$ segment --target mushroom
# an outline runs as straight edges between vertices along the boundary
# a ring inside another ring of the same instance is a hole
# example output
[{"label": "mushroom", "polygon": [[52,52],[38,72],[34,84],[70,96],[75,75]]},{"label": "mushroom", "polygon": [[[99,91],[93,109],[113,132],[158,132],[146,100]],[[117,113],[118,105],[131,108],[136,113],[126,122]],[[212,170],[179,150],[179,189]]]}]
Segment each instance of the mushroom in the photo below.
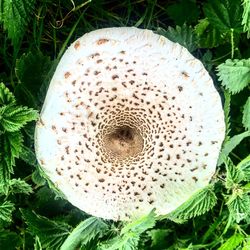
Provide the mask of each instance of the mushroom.
[{"label": "mushroom", "polygon": [[112,220],[126,220],[146,214],[155,208],[157,215],[164,215],[174,210],[200,189],[207,185],[214,173],[225,130],[224,117],[220,97],[215,88],[211,78],[200,61],[194,58],[184,47],[150,31],[131,27],[109,28],[93,31],[76,40],[67,50],[61,60],[51,81],[36,129],[35,138],[35,145],[37,158],[43,170],[74,206],[92,215]]}]

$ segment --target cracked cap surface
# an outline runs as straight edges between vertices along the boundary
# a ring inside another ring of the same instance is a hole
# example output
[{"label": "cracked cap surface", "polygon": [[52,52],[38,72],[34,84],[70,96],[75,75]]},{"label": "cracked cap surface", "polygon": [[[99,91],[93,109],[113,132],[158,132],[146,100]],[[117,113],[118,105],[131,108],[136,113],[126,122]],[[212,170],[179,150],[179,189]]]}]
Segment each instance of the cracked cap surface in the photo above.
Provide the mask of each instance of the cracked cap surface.
[{"label": "cracked cap surface", "polygon": [[38,161],[49,177],[73,205],[90,214],[107,219],[120,220],[127,220],[132,217],[147,214],[155,207],[157,215],[164,215],[174,210],[189,198],[194,192],[207,185],[215,171],[217,161],[225,130],[224,117],[220,98],[209,75],[200,61],[196,59],[183,47],[151,31],[134,28],[108,28],[91,32],[76,40],[67,50],[61,60],[51,81],[39,120],[36,127],[35,145]]}]

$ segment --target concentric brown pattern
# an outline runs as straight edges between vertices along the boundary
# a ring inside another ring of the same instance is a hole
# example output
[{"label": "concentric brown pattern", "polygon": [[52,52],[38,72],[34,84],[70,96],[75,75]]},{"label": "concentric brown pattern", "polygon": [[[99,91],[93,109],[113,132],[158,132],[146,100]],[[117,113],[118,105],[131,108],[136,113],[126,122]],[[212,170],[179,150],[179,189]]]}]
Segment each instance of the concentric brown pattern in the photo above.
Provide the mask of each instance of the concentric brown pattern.
[{"label": "concentric brown pattern", "polygon": [[37,157],[41,165],[50,178],[66,196],[72,204],[93,215],[116,220],[124,220],[147,213],[155,207],[158,214],[165,214],[175,209],[199,189],[207,185],[214,172],[221,144],[224,137],[224,122],[220,99],[208,74],[201,63],[189,54],[187,50],[150,31],[133,28],[112,28],[95,31],[85,35],[72,44],[61,60],[51,82],[40,118],[36,128],[36,147]]}]

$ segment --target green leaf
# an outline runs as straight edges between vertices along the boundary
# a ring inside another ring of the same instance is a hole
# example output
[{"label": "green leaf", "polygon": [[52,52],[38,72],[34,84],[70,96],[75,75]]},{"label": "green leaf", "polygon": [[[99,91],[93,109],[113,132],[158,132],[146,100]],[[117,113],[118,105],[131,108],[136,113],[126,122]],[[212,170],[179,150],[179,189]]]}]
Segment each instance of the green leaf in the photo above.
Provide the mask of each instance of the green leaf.
[{"label": "green leaf", "polygon": [[3,10],[2,19],[4,28],[8,33],[8,37],[12,40],[12,44],[13,44],[15,48],[17,48],[22,40],[24,34],[34,8],[35,0],[7,0],[3,1]]},{"label": "green leaf", "polygon": [[0,83],[0,108],[3,105],[7,105],[13,103],[15,103],[15,98],[14,96],[6,86],[2,83]]},{"label": "green leaf", "polygon": [[28,164],[32,166],[37,166],[37,162],[35,153],[30,148],[23,145],[22,150],[20,153],[20,159],[21,159]]},{"label": "green leaf", "polygon": [[[181,0],[167,7],[166,11],[169,16],[174,20],[177,25],[183,25],[185,22],[188,23],[196,22],[198,20],[199,12],[200,12],[197,5],[196,5],[194,1],[190,0]],[[187,9],[189,10],[187,13]]]},{"label": "green leaf", "polygon": [[10,221],[12,220],[11,216],[13,211],[14,211],[15,207],[13,203],[9,201],[2,201],[4,202],[0,202],[0,220],[7,221],[11,222]]},{"label": "green leaf", "polygon": [[124,226],[118,236],[101,244],[100,249],[110,250],[114,250],[118,249],[123,250],[137,250],[138,242],[139,244],[140,235],[148,229],[152,228],[155,225],[156,221],[156,217],[154,211],[152,211],[147,215],[142,217]]},{"label": "green leaf", "polygon": [[212,48],[216,47],[225,42],[225,34],[220,32],[219,30],[213,27],[212,27],[207,18],[206,18],[199,20],[199,23],[195,26],[194,31],[198,38],[198,43],[199,47],[204,48]]},{"label": "green leaf", "polygon": [[229,211],[233,219],[238,223],[241,221],[246,219],[249,218],[250,214],[250,197],[248,193],[244,193],[243,190],[238,188],[234,190],[232,195],[229,198],[226,204],[227,204]]},{"label": "green leaf", "polygon": [[224,113],[225,121],[226,133],[225,131],[226,136],[224,142],[225,143],[229,138],[230,140],[229,134],[231,130],[230,125],[231,125],[230,122],[231,117],[230,115],[231,99],[231,95],[229,91],[225,90],[224,93],[224,99],[225,97],[224,106]]},{"label": "green leaf", "polygon": [[168,235],[174,231],[171,229],[152,229],[147,233],[150,238],[151,238],[152,242],[151,247],[153,247],[153,249],[165,249],[165,247],[168,241]]},{"label": "green leaf", "polygon": [[36,236],[35,239],[34,250],[42,250],[42,246],[40,240],[38,236]]},{"label": "green leaf", "polygon": [[41,186],[45,184],[46,183],[46,179],[45,178],[41,176],[40,172],[37,168],[32,174],[32,180],[36,185]]},{"label": "green leaf", "polygon": [[242,31],[241,20],[242,9],[240,0],[236,0],[232,1],[228,0],[211,0],[206,4],[205,4],[203,9],[206,17],[208,18],[209,23],[219,30],[223,32],[231,32],[231,28],[232,29],[237,32],[241,32]]},{"label": "green leaf", "polygon": [[240,60],[236,59],[233,60],[229,59],[224,63],[220,64],[217,68],[218,73],[216,74],[219,76],[219,80],[222,81],[222,85],[226,87],[230,92],[234,94],[239,92],[244,88],[250,83],[250,59],[244,59]]},{"label": "green leaf", "polygon": [[[37,109],[40,107],[43,101],[43,98],[40,98],[39,94],[41,86],[46,82],[49,82],[50,78],[49,72],[51,68],[53,63],[48,56],[44,56],[40,51],[33,51],[26,54],[23,54],[19,60],[17,60],[15,69],[16,73],[19,83],[15,91],[16,94],[24,103]],[[30,73],[32,68],[32,74]]]},{"label": "green leaf", "polygon": [[37,119],[38,117],[38,112],[30,108],[20,106],[12,105],[11,104],[0,108],[0,119],[1,125],[4,129],[5,130],[9,132],[15,132],[19,130],[25,125],[29,122]]},{"label": "green leaf", "polygon": [[245,105],[244,104],[243,115],[242,122],[245,128],[249,130],[250,132],[250,98],[249,96]]},{"label": "green leaf", "polygon": [[242,234],[236,233],[233,235],[222,244],[218,249],[219,250],[233,250],[237,248],[243,241],[244,240],[244,236]]},{"label": "green leaf", "polygon": [[239,163],[236,167],[239,172],[240,172],[242,179],[242,180],[250,182],[250,155],[249,155]]},{"label": "green leaf", "polygon": [[178,26],[175,27],[177,28],[168,27],[167,31],[163,29],[159,29],[158,28],[157,33],[166,37],[172,41],[178,43],[186,48],[191,52],[192,52],[197,49],[197,38],[192,27],[185,24],[182,27]]},{"label": "green leaf", "polygon": [[33,192],[32,187],[27,183],[23,180],[22,181],[19,177],[18,179],[11,179],[8,184],[9,184],[9,193],[16,193],[14,194],[20,193],[27,194],[27,195]]},{"label": "green leaf", "polygon": [[198,191],[190,198],[179,207],[175,210],[167,215],[167,218],[174,221],[177,220],[185,220],[201,215],[205,213],[214,207],[217,201],[216,195],[215,194],[213,190],[213,185],[209,185],[204,188]]},{"label": "green leaf", "polygon": [[243,0],[242,4],[243,8],[242,20],[243,30],[245,32],[247,32],[247,37],[249,40],[250,36],[250,1],[248,0]]},{"label": "green leaf", "polygon": [[108,229],[108,225],[101,220],[101,219],[93,217],[90,217],[84,221],[79,224],[71,233],[65,241],[61,247],[60,250],[75,250],[81,243],[81,245],[85,245],[96,237],[98,236],[99,238],[103,236],[103,235]]},{"label": "green leaf", "polygon": [[239,145],[242,140],[250,136],[250,131],[247,131],[240,134],[234,136],[227,140],[224,144],[221,151],[218,161],[217,165],[220,166],[227,157],[237,145]]},{"label": "green leaf", "polygon": [[238,183],[241,181],[241,177],[240,173],[229,157],[228,156],[226,161],[224,161],[226,168],[227,172],[226,173],[226,188],[228,189],[232,188]]},{"label": "green leaf", "polygon": [[27,210],[22,209],[21,211],[24,219],[25,220],[28,227],[29,232],[34,236],[38,236],[42,245],[43,248],[46,248],[52,250],[56,249],[55,250],[59,249],[62,244],[70,233],[71,228],[68,224],[61,222],[56,222],[45,217],[36,214],[35,212]]},{"label": "green leaf", "polygon": [[11,250],[22,249],[21,242],[22,244],[20,236],[13,232],[12,232],[5,230],[0,230],[0,249],[5,250]]},{"label": "green leaf", "polygon": [[15,158],[18,158],[20,153],[22,149],[23,138],[21,132],[19,131],[17,132],[11,133],[7,133],[0,135],[0,153],[1,151],[0,158],[0,183],[2,184],[6,183],[10,180],[10,176],[13,172],[13,167],[15,164]]}]

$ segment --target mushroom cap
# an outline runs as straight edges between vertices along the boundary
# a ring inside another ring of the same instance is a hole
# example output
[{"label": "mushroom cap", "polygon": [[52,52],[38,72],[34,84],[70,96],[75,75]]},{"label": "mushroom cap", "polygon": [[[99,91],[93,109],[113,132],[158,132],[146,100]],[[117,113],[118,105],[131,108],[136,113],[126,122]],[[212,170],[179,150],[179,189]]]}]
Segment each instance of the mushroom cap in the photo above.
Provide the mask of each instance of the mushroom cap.
[{"label": "mushroom cap", "polygon": [[200,61],[194,58],[184,47],[150,31],[131,27],[109,28],[93,31],[76,40],[67,50],[60,61],[50,84],[36,129],[35,144],[37,159],[47,175],[64,194],[73,205],[92,215],[112,220],[127,220],[132,217],[146,214],[155,208],[158,215],[164,215],[174,210],[200,189],[208,184],[215,171],[218,157],[225,131],[224,116],[220,98],[208,73]]}]

